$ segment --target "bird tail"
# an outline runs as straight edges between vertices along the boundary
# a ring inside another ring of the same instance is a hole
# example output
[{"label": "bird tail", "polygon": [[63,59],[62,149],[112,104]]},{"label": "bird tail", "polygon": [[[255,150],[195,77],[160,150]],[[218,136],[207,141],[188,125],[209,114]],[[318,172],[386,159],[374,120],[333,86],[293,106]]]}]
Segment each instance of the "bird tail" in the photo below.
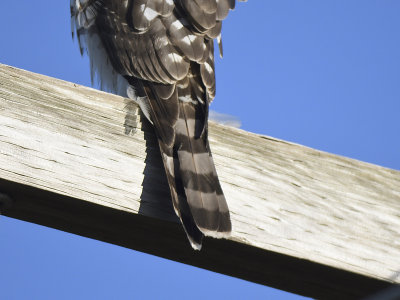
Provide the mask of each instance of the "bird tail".
[{"label": "bird tail", "polygon": [[[208,128],[207,124],[208,112],[208,103],[195,100],[192,94],[186,89],[191,86],[182,84],[175,89],[171,97],[177,97],[177,110],[166,107],[161,108],[162,113],[177,117],[169,130],[167,124],[162,124],[155,116],[160,109],[156,102],[150,101],[153,122],[158,138],[161,153],[170,189],[175,211],[182,223],[189,240],[193,248],[199,250],[201,246],[203,235],[219,238],[228,237],[231,231],[231,224],[229,210],[221,187],[218,178],[208,142]],[[173,129],[173,139],[169,138],[170,129]],[[157,97],[154,87],[152,85],[153,96]]]}]

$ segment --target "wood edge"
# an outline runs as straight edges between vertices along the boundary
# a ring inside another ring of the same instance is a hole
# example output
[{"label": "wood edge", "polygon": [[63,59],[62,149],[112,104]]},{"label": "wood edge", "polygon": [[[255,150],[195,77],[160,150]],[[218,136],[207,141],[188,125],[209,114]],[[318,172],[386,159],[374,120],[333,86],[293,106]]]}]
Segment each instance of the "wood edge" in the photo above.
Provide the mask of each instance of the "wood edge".
[{"label": "wood edge", "polygon": [[180,224],[173,222],[165,221],[107,207],[48,191],[0,179],[0,192],[10,197],[14,204],[3,211],[4,215],[10,217],[113,244],[179,262],[260,284],[276,288],[301,295],[321,299],[352,299],[363,298],[386,289],[393,285],[389,282],[373,278],[290,256],[258,248],[234,241],[206,238],[202,251],[194,251],[190,246]]}]

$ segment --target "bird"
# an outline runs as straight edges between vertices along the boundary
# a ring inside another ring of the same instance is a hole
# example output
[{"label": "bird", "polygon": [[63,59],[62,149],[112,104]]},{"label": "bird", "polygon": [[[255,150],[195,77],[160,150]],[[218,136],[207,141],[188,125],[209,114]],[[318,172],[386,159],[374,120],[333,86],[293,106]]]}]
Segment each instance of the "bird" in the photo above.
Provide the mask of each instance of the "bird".
[{"label": "bird", "polygon": [[221,36],[222,22],[235,7],[236,0],[70,0],[72,36],[76,35],[81,53],[89,55],[92,83],[97,77],[102,89],[125,95],[137,102],[145,116],[153,126],[156,134],[175,212],[181,222],[193,249],[200,250],[204,236],[210,236],[216,238],[229,238],[232,228],[229,209],[217,175],[208,139],[208,123],[209,105],[214,99],[216,90],[215,81],[214,43],[216,39],[221,57],[223,52]]}]

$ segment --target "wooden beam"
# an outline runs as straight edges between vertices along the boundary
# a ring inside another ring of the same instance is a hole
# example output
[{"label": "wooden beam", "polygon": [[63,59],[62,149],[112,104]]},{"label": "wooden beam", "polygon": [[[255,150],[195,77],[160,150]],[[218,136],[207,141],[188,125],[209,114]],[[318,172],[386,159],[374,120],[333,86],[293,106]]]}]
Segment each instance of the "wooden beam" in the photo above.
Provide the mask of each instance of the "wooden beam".
[{"label": "wooden beam", "polygon": [[5,215],[112,243],[188,264],[311,297],[330,299],[347,299],[358,298],[371,294],[400,281],[400,172],[308,148],[300,145],[211,123],[210,128],[210,141],[220,179],[231,211],[233,230],[230,240],[207,239],[201,252],[193,252],[173,211],[157,144],[151,126],[139,116],[137,106],[129,100],[70,83],[6,66],[0,64],[0,193],[12,199],[2,208]]}]

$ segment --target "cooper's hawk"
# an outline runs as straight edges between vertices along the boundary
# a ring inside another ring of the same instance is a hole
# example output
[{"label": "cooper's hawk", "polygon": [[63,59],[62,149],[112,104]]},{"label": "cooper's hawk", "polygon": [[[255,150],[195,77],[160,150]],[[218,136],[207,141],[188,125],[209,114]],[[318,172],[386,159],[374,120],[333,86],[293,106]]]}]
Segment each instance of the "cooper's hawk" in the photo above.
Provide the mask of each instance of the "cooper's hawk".
[{"label": "cooper's hawk", "polygon": [[127,95],[139,104],[144,114],[154,126],[158,140],[175,211],[181,221],[193,248],[200,250],[203,236],[226,237],[231,233],[231,223],[228,207],[219,182],[211,154],[208,139],[208,108],[215,95],[214,52],[214,39],[217,38],[222,52],[220,36],[222,21],[235,6],[235,0],[71,0],[72,32],[76,32],[82,53],[86,50],[91,60],[92,79],[98,74],[103,88],[110,89],[121,93],[121,87],[127,87]]}]

